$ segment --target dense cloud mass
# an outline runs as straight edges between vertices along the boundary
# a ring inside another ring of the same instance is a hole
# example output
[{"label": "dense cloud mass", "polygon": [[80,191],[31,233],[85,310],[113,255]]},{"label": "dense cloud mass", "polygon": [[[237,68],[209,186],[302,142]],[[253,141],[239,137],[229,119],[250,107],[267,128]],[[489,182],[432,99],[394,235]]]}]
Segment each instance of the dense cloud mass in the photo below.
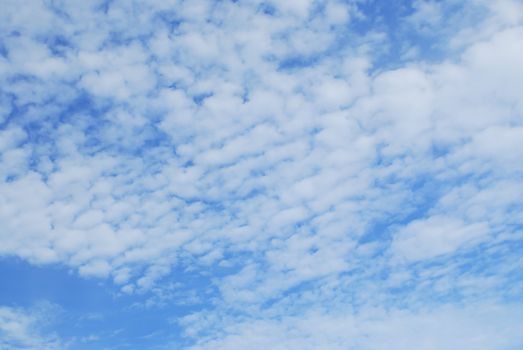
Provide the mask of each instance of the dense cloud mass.
[{"label": "dense cloud mass", "polygon": [[[382,2],[369,0],[210,1],[38,1],[0,0],[0,256],[20,259],[36,266],[63,266],[82,278],[110,280],[116,298],[136,298],[135,307],[167,310],[176,303],[198,305],[189,311],[165,316],[173,327],[158,348],[218,349],[517,349],[523,347],[523,4],[517,0],[427,0]],[[15,308],[16,300],[0,308],[0,346],[7,349],[61,349],[100,344],[100,336],[60,338],[29,330],[38,320],[39,310]]]}]

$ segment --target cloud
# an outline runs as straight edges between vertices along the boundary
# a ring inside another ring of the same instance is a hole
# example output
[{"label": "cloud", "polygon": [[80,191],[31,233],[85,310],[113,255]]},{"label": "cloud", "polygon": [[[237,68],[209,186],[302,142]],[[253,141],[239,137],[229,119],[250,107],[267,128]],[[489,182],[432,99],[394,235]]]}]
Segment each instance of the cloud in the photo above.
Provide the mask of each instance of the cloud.
[{"label": "cloud", "polygon": [[2,348],[7,350],[22,349],[29,349],[55,350],[64,349],[64,345],[56,335],[50,334],[43,331],[49,317],[50,310],[45,307],[42,309],[26,310],[4,306],[0,306],[0,344]]},{"label": "cloud", "polygon": [[405,258],[413,260],[428,259],[443,254],[453,253],[458,249],[465,244],[480,240],[488,231],[488,226],[483,223],[479,222],[473,224],[467,225],[460,221],[453,218],[441,217],[434,216],[424,220],[418,220],[411,222],[400,231],[395,237],[395,241],[392,247],[393,251]]},{"label": "cloud", "polygon": [[[230,331],[199,342],[199,347],[380,347],[382,338],[393,336],[383,329],[388,320],[407,333],[420,322],[426,326],[427,339],[441,339],[441,347],[458,347],[453,327],[438,329],[454,317],[471,326],[465,345],[477,345],[473,336],[485,323],[475,322],[473,308],[458,309],[451,301],[447,309],[400,311],[406,300],[417,306],[450,301],[495,300],[517,293],[510,276],[521,248],[513,243],[521,241],[523,70],[523,10],[517,1],[415,1],[411,7],[401,7],[386,22],[362,1],[89,2],[84,4],[6,1],[0,27],[0,256],[16,256],[37,265],[53,263],[66,266],[83,277],[110,279],[124,295],[153,295],[149,304],[167,305],[175,294],[206,301],[200,316],[212,325],[222,325],[220,316],[239,313],[245,320],[233,320]],[[369,341],[349,339],[339,324],[358,330],[359,316],[331,316],[326,307],[373,306],[391,313],[366,322],[356,333]],[[177,276],[178,271],[200,277],[205,287],[195,287]],[[306,341],[316,324],[326,323],[326,337],[314,334],[311,342]],[[497,321],[508,310],[492,310]],[[265,309],[269,313],[261,320],[254,316]],[[489,338],[494,349],[506,346]],[[506,341],[518,340],[512,331]],[[182,291],[173,293],[171,281]]]},{"label": "cloud", "polygon": [[320,348],[343,349],[403,349],[411,347],[419,347],[425,349],[515,349],[523,343],[520,334],[521,313],[496,305],[477,305],[476,309],[466,309],[454,307],[447,307],[435,310],[428,310],[414,313],[403,310],[390,310],[368,309],[356,314],[331,313],[327,314],[311,311],[300,317],[288,317],[280,320],[274,319],[252,320],[224,325],[223,336],[216,340],[204,341],[189,349],[258,349],[262,347],[268,347],[276,349],[316,349]]}]

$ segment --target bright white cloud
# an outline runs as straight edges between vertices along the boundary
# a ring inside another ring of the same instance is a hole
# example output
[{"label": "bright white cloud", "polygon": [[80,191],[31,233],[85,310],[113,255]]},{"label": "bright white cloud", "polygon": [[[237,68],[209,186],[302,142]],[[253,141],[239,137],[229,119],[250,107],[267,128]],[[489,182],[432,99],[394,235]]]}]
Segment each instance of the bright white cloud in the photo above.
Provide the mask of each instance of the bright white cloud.
[{"label": "bright white cloud", "polygon": [[488,233],[488,226],[480,222],[468,225],[465,224],[459,220],[452,218],[435,216],[424,220],[417,220],[410,223],[401,230],[397,235],[392,249],[403,257],[414,260],[427,259],[443,254],[453,253],[458,249],[465,244],[480,240]]},{"label": "bright white cloud", "polygon": [[[476,272],[467,274],[454,264],[444,271],[416,268],[473,252],[480,247],[495,255],[503,244],[521,240],[523,107],[523,9],[517,1],[415,1],[410,15],[401,22],[401,40],[376,25],[361,33],[351,29],[352,21],[365,20],[359,1],[299,1],[280,2],[186,1],[53,3],[6,1],[0,20],[0,32],[5,33],[0,58],[0,123],[0,255],[19,257],[35,264],[59,263],[86,277],[111,278],[124,293],[164,290],[158,284],[176,268],[206,277],[215,294],[212,306],[222,310],[246,310],[248,319],[272,302],[320,305],[322,300],[353,297],[353,302],[389,305],[388,290],[407,285],[420,293],[412,302],[428,297],[430,289],[446,294],[452,283],[500,288],[509,274],[502,263],[495,282]],[[359,315],[338,319],[318,308],[319,315],[307,315],[303,324],[296,318],[242,322],[200,346],[210,348],[337,348],[362,345],[349,338],[342,325],[358,328]],[[484,324],[474,320],[469,309],[427,312],[428,318],[446,324],[454,315],[472,328],[465,344],[453,336],[455,328],[426,324],[427,339],[441,339],[441,348],[478,347],[504,349],[505,343],[471,338]],[[382,329],[389,319],[406,334],[425,317],[421,312],[407,315],[397,312],[365,323],[359,335],[369,334],[367,348],[378,349],[391,331]],[[386,49],[396,46],[410,59],[383,63]],[[324,322],[326,335],[307,341],[305,334]],[[430,41],[443,58],[421,55]],[[330,280],[335,292],[311,290]],[[352,284],[376,293],[364,296],[351,289]],[[398,336],[397,348],[410,347],[410,340]],[[511,330],[506,345],[518,337]],[[286,312],[276,308],[273,316]],[[415,42],[416,35],[428,42]],[[213,318],[212,310],[203,317]]]}]

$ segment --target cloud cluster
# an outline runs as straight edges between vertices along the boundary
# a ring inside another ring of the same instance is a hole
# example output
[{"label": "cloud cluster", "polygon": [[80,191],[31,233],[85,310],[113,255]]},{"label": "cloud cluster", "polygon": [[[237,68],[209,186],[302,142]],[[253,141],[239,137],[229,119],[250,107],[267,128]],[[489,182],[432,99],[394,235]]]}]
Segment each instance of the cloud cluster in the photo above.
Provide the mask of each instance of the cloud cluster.
[{"label": "cloud cluster", "polygon": [[[360,348],[379,349],[373,342],[391,335],[383,326],[389,321],[408,333],[425,318],[434,319],[422,327],[442,348],[459,348],[461,339],[452,342],[454,327],[439,329],[437,324],[462,319],[471,327],[470,336],[489,322],[475,321],[471,309],[455,309],[405,315],[397,308],[402,299],[412,303],[470,300],[516,296],[523,288],[519,274],[523,216],[523,143],[523,6],[517,1],[416,1],[402,18],[395,37],[384,21],[366,12],[366,1],[166,1],[128,2],[4,1],[0,22],[0,184],[0,255],[16,256],[36,264],[60,263],[83,275],[112,279],[124,294],[151,291],[166,294],[159,283],[175,269],[203,277],[208,286],[191,294],[213,294],[199,318],[209,319],[211,329],[223,327],[222,315],[240,313],[217,339],[199,343],[200,348]],[[396,306],[390,315],[356,317],[325,314],[327,308],[350,305]],[[465,337],[472,348],[507,348],[519,335],[511,330],[505,343]],[[345,330],[360,326],[368,341],[352,339]],[[326,335],[307,341],[307,333],[317,333],[319,323]],[[398,336],[397,348],[411,347],[408,339]],[[262,309],[265,319],[251,322]],[[311,304],[318,313],[304,313]],[[504,311],[492,310],[499,321]]]}]

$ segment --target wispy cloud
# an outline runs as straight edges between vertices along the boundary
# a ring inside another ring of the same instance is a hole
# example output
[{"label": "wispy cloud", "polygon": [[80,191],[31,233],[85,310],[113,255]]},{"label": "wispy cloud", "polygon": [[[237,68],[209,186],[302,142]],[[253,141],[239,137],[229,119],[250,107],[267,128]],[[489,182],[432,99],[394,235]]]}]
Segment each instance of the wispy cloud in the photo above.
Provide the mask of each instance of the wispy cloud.
[{"label": "wispy cloud", "polygon": [[7,350],[24,349],[34,349],[53,350],[62,349],[64,345],[57,336],[44,331],[45,328],[49,326],[48,321],[53,311],[53,305],[47,304],[28,310],[3,306],[0,306],[0,344],[2,348]]}]

